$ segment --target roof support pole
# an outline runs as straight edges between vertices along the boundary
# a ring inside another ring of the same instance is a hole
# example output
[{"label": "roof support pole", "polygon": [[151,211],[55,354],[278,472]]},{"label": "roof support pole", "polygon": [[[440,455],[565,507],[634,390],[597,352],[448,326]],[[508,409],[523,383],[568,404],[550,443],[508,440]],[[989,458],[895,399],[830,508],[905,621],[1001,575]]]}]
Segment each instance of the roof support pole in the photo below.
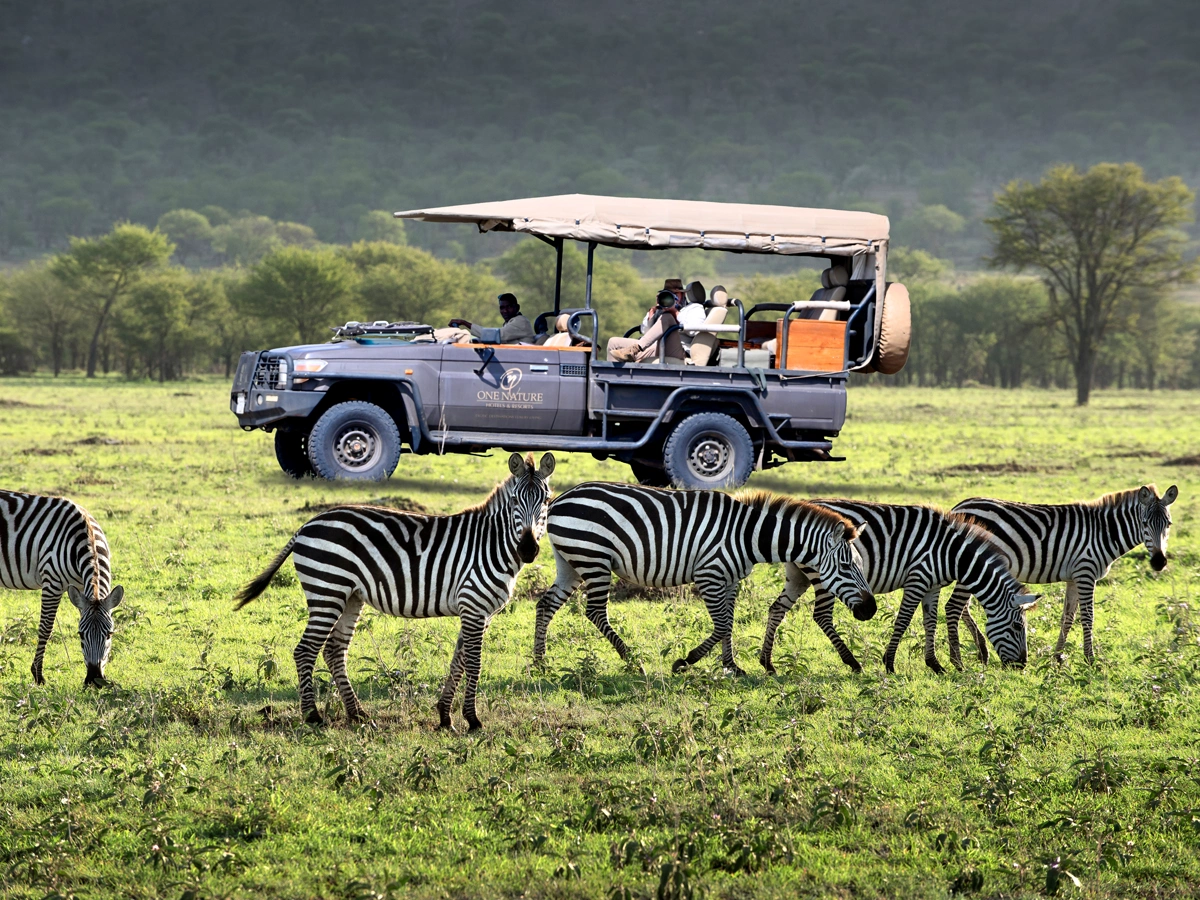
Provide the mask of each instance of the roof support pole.
[{"label": "roof support pole", "polygon": [[561,299],[562,277],[563,259],[564,245],[563,238],[557,237],[554,242],[556,254],[555,292],[554,297],[554,310],[557,315],[560,311]]},{"label": "roof support pole", "polygon": [[587,264],[586,277],[585,300],[585,308],[591,309],[593,275],[593,264],[594,254],[596,246],[596,242],[588,242]]}]

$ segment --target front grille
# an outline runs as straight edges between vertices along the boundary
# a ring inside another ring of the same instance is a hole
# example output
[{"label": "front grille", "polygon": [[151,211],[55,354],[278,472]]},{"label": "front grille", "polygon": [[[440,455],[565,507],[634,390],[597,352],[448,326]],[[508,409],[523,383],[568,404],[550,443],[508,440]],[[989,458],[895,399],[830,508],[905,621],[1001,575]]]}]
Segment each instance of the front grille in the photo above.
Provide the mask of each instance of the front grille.
[{"label": "front grille", "polygon": [[586,377],[587,373],[587,366],[576,364],[561,364],[559,368],[560,375],[565,376],[582,377]]},{"label": "front grille", "polygon": [[259,388],[277,389],[281,387],[279,383],[280,357],[274,357],[262,356],[259,361],[254,373],[253,386]]}]

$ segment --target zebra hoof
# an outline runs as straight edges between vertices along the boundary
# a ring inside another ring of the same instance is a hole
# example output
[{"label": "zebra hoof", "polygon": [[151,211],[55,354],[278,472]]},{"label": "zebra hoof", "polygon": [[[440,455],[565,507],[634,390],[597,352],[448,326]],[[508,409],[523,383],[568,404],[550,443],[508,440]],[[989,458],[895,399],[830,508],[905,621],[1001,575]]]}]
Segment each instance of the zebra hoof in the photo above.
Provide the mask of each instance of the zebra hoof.
[{"label": "zebra hoof", "polygon": [[925,662],[927,666],[934,674],[939,675],[945,674],[945,670],[936,658],[926,658]]},{"label": "zebra hoof", "polygon": [[777,673],[772,661],[770,658],[760,657],[760,663],[764,670],[770,675],[776,675]]},{"label": "zebra hoof", "polygon": [[304,719],[307,724],[315,726],[322,726],[325,724],[325,720],[315,708],[305,715]]},{"label": "zebra hoof", "polygon": [[33,671],[32,674],[34,683],[39,686],[45,685],[45,680],[41,672],[42,671]]},{"label": "zebra hoof", "polygon": [[735,663],[724,667],[729,674],[736,677],[747,677],[747,672]]},{"label": "zebra hoof", "polygon": [[688,668],[690,664],[686,659],[682,658],[675,661],[672,666],[672,673],[677,674]]},{"label": "zebra hoof", "polygon": [[468,734],[476,733],[483,729],[482,723],[477,719],[468,720]]}]

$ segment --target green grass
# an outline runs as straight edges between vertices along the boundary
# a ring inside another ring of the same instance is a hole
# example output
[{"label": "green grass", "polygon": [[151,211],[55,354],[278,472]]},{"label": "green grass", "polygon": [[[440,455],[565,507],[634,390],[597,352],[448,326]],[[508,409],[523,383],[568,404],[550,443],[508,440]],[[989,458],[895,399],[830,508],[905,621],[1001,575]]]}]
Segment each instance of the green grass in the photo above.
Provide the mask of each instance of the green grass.
[{"label": "green grass", "polygon": [[[38,596],[0,591],[0,893],[8,897],[215,897],[770,896],[941,897],[954,890],[990,897],[1042,895],[1057,875],[1059,893],[1094,897],[1193,896],[1200,892],[1200,714],[1197,710],[1200,469],[1163,463],[1200,452],[1200,394],[1099,393],[1085,411],[1060,392],[853,390],[839,465],[795,465],[757,475],[750,484],[807,496],[837,495],[948,504],[975,494],[1060,502],[1152,482],[1180,485],[1168,570],[1152,574],[1143,549],[1120,561],[1097,591],[1098,665],[1083,664],[1077,627],[1065,665],[1049,661],[1064,590],[1051,586],[1031,619],[1031,665],[1022,673],[968,660],[965,674],[927,674],[916,628],[902,646],[895,677],[885,677],[880,659],[899,595],[886,596],[874,621],[858,624],[839,606],[837,624],[867,668],[859,677],[847,671],[801,607],[786,621],[776,655],[780,678],[765,677],[755,662],[767,608],[782,581],[780,570],[760,566],[739,600],[734,644],[750,678],[723,677],[715,654],[689,675],[671,676],[669,662],[710,629],[704,606],[684,592],[614,604],[613,624],[642,657],[646,676],[626,670],[573,602],[552,623],[547,669],[530,670],[534,595],[554,575],[548,552],[524,571],[516,598],[487,634],[481,683],[482,736],[437,733],[433,708],[457,628],[455,620],[403,621],[367,613],[351,650],[351,675],[375,727],[347,728],[324,675],[321,691],[336,724],[320,731],[299,723],[292,653],[306,610],[290,564],[265,596],[236,615],[229,599],[321,504],[379,499],[445,513],[477,501],[505,472],[505,457],[407,458],[387,485],[294,484],[275,469],[270,436],[236,430],[223,381],[148,386],[106,381],[0,380],[0,486],[72,496],[99,517],[113,548],[116,580],[126,586],[106,689],[83,691],[75,612],[65,603],[46,660],[47,687],[32,687],[30,675]],[[560,458],[555,489],[593,478],[629,480],[628,468],[572,454]]]}]

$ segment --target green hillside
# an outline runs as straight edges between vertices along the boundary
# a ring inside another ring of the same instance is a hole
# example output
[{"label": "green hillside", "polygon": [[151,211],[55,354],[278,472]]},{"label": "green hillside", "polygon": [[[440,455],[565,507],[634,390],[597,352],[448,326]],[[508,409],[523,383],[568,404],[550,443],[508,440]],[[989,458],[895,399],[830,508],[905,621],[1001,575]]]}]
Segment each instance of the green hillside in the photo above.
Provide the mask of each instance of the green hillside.
[{"label": "green hillside", "polygon": [[[151,224],[166,210],[215,204],[309,224],[324,241],[348,240],[366,210],[577,190],[819,205],[875,205],[900,220],[916,206],[941,204],[967,216],[968,226],[941,253],[962,256],[981,247],[975,219],[994,188],[1013,176],[1034,176],[1055,161],[1134,160],[1155,177],[1176,173],[1195,184],[1200,126],[1200,19],[1193,0],[965,3],[948,0],[850,0],[837,4],[688,2],[555,4],[517,0],[498,5],[463,2],[149,2],[145,0],[3,0],[0,14],[0,257],[21,258],[63,245],[68,234],[98,233],[122,216]],[[446,253],[451,229],[411,229],[411,238]],[[466,254],[496,252],[467,245]]]}]

